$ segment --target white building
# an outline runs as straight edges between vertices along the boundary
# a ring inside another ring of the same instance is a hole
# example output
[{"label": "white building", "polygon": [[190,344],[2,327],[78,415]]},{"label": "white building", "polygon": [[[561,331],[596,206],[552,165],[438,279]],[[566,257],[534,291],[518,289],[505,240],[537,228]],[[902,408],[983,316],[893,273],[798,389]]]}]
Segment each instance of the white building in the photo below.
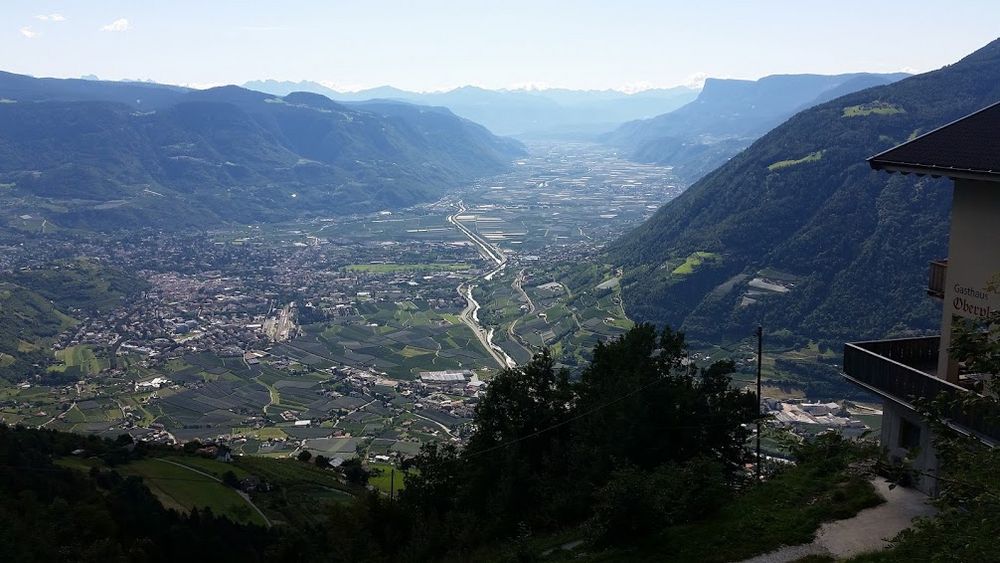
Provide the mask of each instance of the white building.
[{"label": "white building", "polygon": [[[948,259],[931,261],[927,294],[942,301],[941,334],[937,336],[849,343],[845,345],[844,372],[847,379],[881,396],[884,402],[881,443],[890,460],[901,461],[909,454],[917,453],[912,462],[918,488],[929,493],[936,493],[938,465],[931,428],[914,408],[914,400],[942,397],[959,397],[977,391],[978,374],[966,373],[948,355],[954,320],[984,317],[1000,308],[1000,295],[994,283],[1000,271],[1000,104],[995,104],[869,159],[871,168],[888,172],[949,177],[954,183]],[[946,422],[955,429],[992,445],[1000,442],[1000,428],[980,415],[955,408],[946,414]]]}]

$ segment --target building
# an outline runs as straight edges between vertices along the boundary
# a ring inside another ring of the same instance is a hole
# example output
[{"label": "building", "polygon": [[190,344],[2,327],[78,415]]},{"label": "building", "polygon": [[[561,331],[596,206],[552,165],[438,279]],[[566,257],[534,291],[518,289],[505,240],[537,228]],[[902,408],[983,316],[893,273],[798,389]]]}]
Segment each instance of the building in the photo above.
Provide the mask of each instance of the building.
[{"label": "building", "polygon": [[[895,173],[949,177],[954,183],[948,258],[930,261],[928,296],[942,300],[941,332],[939,336],[847,343],[844,350],[844,375],[850,381],[882,397],[884,404],[881,443],[890,460],[899,461],[910,452],[918,452],[911,461],[916,473],[915,485],[926,493],[935,494],[938,465],[930,426],[914,409],[914,399],[931,399],[943,396],[959,397],[972,392],[980,378],[976,374],[964,372],[948,355],[954,319],[985,317],[1000,306],[1000,295],[991,282],[1000,274],[1000,107],[998,103],[867,159],[872,169]],[[944,418],[952,428],[993,445],[1000,442],[1000,430],[980,414],[955,409]]]},{"label": "building", "polygon": [[420,380],[424,383],[441,384],[464,384],[468,378],[473,377],[473,372],[466,370],[445,370],[443,371],[424,371],[419,373]]}]

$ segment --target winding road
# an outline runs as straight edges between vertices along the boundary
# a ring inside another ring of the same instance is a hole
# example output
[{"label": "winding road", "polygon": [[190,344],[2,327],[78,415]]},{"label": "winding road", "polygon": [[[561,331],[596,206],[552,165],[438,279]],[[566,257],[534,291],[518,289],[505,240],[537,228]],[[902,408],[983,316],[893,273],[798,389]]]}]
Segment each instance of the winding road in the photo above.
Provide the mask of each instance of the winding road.
[{"label": "winding road", "polygon": [[468,302],[466,308],[460,313],[459,318],[473,331],[480,343],[500,367],[516,367],[516,361],[512,358],[499,346],[493,343],[493,329],[484,329],[479,322],[478,313],[480,306],[473,296],[474,282],[478,279],[489,281],[506,267],[508,261],[506,256],[495,246],[463,224],[459,218],[468,209],[461,200],[457,202],[458,210],[446,219],[468,238],[472,242],[483,257],[495,263],[496,267],[489,272],[477,278],[460,283],[457,288],[458,293]]},{"label": "winding road", "polygon": [[[525,270],[522,269],[516,276],[511,286],[522,298],[527,304],[528,308],[527,315],[529,316],[535,313],[536,308],[533,302],[523,288],[523,284],[526,278],[525,274]],[[508,334],[510,338],[524,349],[530,356],[532,353],[532,346],[518,334],[515,330],[516,325],[520,318],[515,318],[508,327]]]}]

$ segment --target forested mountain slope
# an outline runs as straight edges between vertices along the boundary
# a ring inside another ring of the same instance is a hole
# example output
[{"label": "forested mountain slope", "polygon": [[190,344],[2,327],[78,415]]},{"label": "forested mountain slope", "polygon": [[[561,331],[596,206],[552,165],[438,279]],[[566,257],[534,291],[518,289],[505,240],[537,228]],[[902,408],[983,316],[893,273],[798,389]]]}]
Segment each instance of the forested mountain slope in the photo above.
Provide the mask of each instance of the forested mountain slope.
[{"label": "forested mountain slope", "polygon": [[906,74],[879,74],[855,73],[838,75],[773,75],[756,80],[708,79],[697,99],[674,111],[648,119],[628,122],[604,137],[604,141],[620,148],[632,159],[642,162],[671,165],[681,178],[693,182],[748,146],[756,139],[798,111],[849,93],[902,79]]},{"label": "forested mountain slope", "polygon": [[[0,78],[0,193],[9,217],[36,213],[56,225],[107,229],[141,225],[168,227],[204,226],[224,221],[267,221],[317,213],[340,214],[403,206],[435,198],[459,182],[505,169],[523,151],[518,143],[493,136],[485,128],[441,109],[396,103],[341,105],[319,95],[296,93],[281,98],[232,86],[196,91],[151,85],[48,80],[4,74]],[[122,100],[145,92],[153,93],[128,103]]]},{"label": "forested mountain slope", "polygon": [[928,261],[946,255],[951,189],[949,180],[891,175],[870,170],[865,158],[1000,100],[1000,41],[996,41],[952,65],[888,85],[849,94],[799,113],[661,208],[651,219],[609,247],[608,259],[625,267],[624,294],[628,312],[635,318],[682,327],[700,338],[749,334],[759,320],[774,334],[792,333],[817,338],[864,338],[931,329],[938,323],[938,303],[923,297]]}]

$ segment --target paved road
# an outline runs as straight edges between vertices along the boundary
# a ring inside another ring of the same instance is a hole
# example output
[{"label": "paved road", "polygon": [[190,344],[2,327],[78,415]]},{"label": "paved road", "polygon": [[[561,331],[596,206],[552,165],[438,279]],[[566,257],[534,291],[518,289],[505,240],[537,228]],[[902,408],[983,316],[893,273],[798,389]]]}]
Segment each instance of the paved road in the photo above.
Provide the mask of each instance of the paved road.
[{"label": "paved road", "polygon": [[[459,315],[460,319],[473,331],[480,343],[500,367],[516,367],[516,361],[507,354],[503,349],[492,342],[493,330],[486,331],[480,324],[478,317],[479,304],[473,297],[473,291],[475,284],[470,281],[460,283],[456,290],[467,302],[467,306]],[[457,217],[467,211],[464,202],[458,201],[458,212],[448,216],[447,220],[468,238],[475,245],[483,256],[496,264],[496,268],[483,276],[483,280],[490,280],[505,268],[507,263],[507,257],[493,245],[465,226]]]},{"label": "paved road", "polygon": [[450,437],[454,437],[449,428],[445,425],[428,417],[422,415],[414,411],[410,411],[410,414],[435,424],[441,427],[446,434]]},{"label": "paved road", "polygon": [[[525,270],[522,269],[516,276],[511,286],[515,291],[519,293],[528,306],[527,316],[534,314],[536,310],[535,305],[523,288],[523,283],[525,279]],[[530,356],[532,353],[532,346],[518,334],[515,330],[516,325],[520,318],[515,318],[508,327],[508,334],[511,340],[521,346]]]},{"label": "paved road", "polygon": [[507,260],[506,256],[492,244],[465,226],[457,217],[465,213],[467,209],[463,201],[457,203],[459,210],[447,218],[448,222],[455,226],[473,242],[484,257],[494,262],[500,267],[504,266]]}]

